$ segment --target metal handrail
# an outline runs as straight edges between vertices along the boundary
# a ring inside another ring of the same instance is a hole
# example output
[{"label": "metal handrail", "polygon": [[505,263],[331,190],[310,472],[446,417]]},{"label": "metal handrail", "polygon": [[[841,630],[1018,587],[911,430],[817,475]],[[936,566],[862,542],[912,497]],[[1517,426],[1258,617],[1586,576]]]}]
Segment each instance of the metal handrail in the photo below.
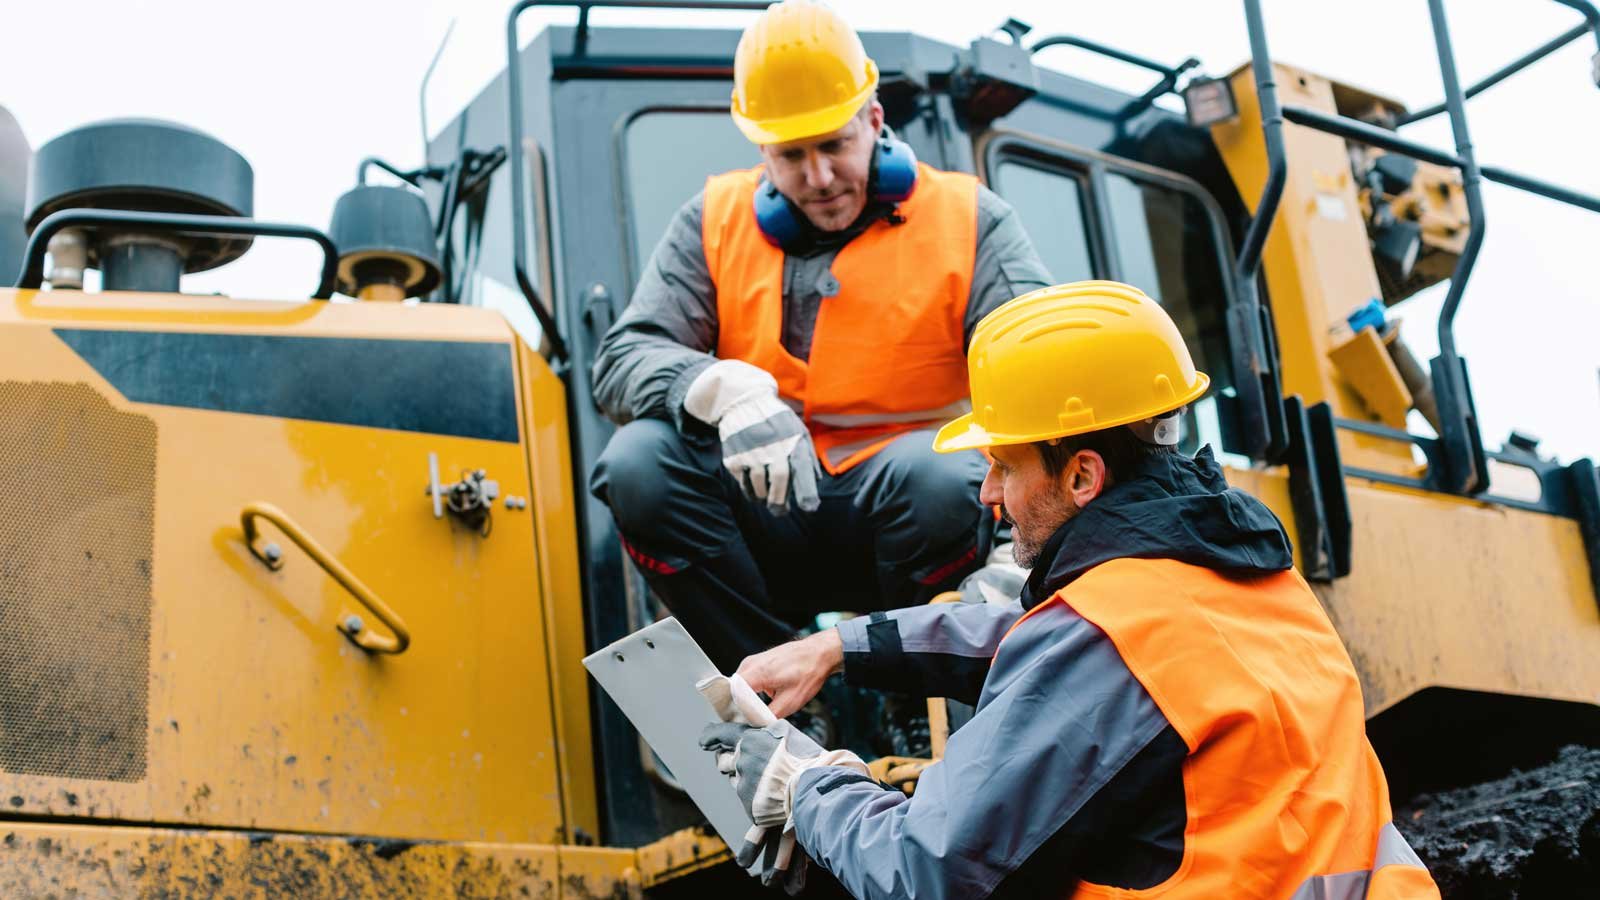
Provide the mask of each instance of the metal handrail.
[{"label": "metal handrail", "polygon": [[1428,0],[1446,102],[1462,173],[1462,186],[1468,209],[1469,229],[1462,252],[1457,259],[1437,325],[1439,356],[1432,361],[1432,375],[1440,408],[1441,435],[1448,489],[1472,495],[1487,490],[1489,480],[1471,392],[1454,340],[1453,324],[1487,227],[1481,190],[1481,173],[1475,158],[1464,107],[1464,100],[1442,0]]},{"label": "metal handrail", "polygon": [[[1443,7],[1443,0],[1428,0],[1435,41],[1456,147],[1454,155],[1401,138],[1392,132],[1356,120],[1297,107],[1282,108],[1282,116],[1291,122],[1461,171],[1469,218],[1469,232],[1452,277],[1437,327],[1441,354],[1432,361],[1431,368],[1440,409],[1439,470],[1434,481],[1446,490],[1464,494],[1480,494],[1488,489],[1488,472],[1471,391],[1464,364],[1455,345],[1453,325],[1484,235],[1485,217],[1480,181],[1485,178],[1586,209],[1600,211],[1600,199],[1502,169],[1477,165],[1464,112],[1466,92],[1461,87]],[[1264,50],[1264,27],[1260,12],[1260,0],[1244,0],[1252,43],[1253,63],[1258,62],[1258,49]],[[1588,0],[1555,0],[1581,11],[1600,42],[1600,14]],[[1252,232],[1263,217],[1258,213]]]},{"label": "metal handrail", "polygon": [[76,208],[61,210],[46,216],[33,230],[25,250],[17,288],[36,289],[43,285],[44,261],[50,239],[58,232],[70,228],[130,227],[149,232],[204,236],[254,236],[294,238],[312,241],[322,249],[324,258],[319,284],[311,299],[325,300],[331,297],[335,288],[338,270],[338,251],[331,239],[324,233],[312,227],[298,224],[265,222],[241,217],[99,209]]},{"label": "metal handrail", "polygon": [[552,356],[561,360],[570,359],[570,352],[559,331],[554,317],[533,285],[527,270],[526,245],[522,88],[520,74],[520,52],[517,25],[521,13],[535,6],[560,6],[577,8],[585,24],[589,8],[678,9],[762,11],[770,5],[765,2],[716,2],[712,0],[686,0],[680,3],[669,0],[520,0],[511,8],[506,21],[507,68],[510,138],[508,142],[512,173],[513,271],[518,287],[548,337]]},{"label": "metal handrail", "polygon": [[1057,46],[1072,46],[1082,49],[1167,76],[1175,77],[1183,71],[1183,67],[1173,67],[1115,48],[1073,35],[1060,34],[1044,37],[1027,48],[1030,55],[1034,55],[1045,49]]},{"label": "metal handrail", "polygon": [[[1460,169],[1465,165],[1461,158],[1448,152],[1403,138],[1392,131],[1357,120],[1299,106],[1285,106],[1282,113],[1288,122],[1315,129],[1433,164]],[[1479,171],[1486,179],[1595,212],[1600,212],[1600,197],[1585,194],[1526,175],[1502,168],[1480,164]]]},{"label": "metal handrail", "polygon": [[259,535],[256,519],[263,518],[271,522],[298,546],[331,577],[392,632],[392,636],[378,633],[367,627],[357,615],[342,617],[336,629],[362,649],[374,653],[397,654],[404,652],[411,643],[410,631],[398,615],[350,571],[278,508],[265,502],[251,502],[241,511],[240,518],[246,545],[252,555],[274,571],[281,569],[283,562],[282,551],[272,543],[258,549],[256,545]]},{"label": "metal handrail", "polygon": [[418,182],[425,178],[436,181],[444,179],[448,170],[444,167],[425,165],[413,170],[403,170],[383,159],[375,156],[369,156],[362,159],[358,166],[357,185],[366,185],[369,168],[375,167],[383,170],[414,187],[419,187]]},{"label": "metal handrail", "polygon": [[[1465,99],[1470,99],[1540,60],[1591,30],[1590,25],[1586,22],[1576,26],[1482,79],[1464,90],[1463,95]],[[1402,127],[1446,111],[1447,105],[1444,100],[1432,105],[1399,117],[1394,122],[1395,127]]]},{"label": "metal handrail", "polygon": [[[1059,34],[1043,38],[1027,48],[1030,56],[1035,55],[1041,51],[1055,46],[1070,46],[1085,50],[1157,73],[1163,77],[1158,82],[1140,96],[1127,104],[1115,114],[1117,119],[1127,119],[1148,107],[1158,98],[1175,90],[1177,82],[1182,75],[1199,66],[1201,61],[1190,56],[1175,66],[1169,66],[1134,54],[1074,35]],[[1013,32],[1019,44],[1021,33]]]},{"label": "metal handrail", "polygon": [[1259,0],[1246,0],[1245,8],[1251,48],[1251,65],[1256,84],[1269,168],[1268,177],[1261,196],[1236,258],[1235,275],[1240,282],[1252,282],[1259,270],[1261,253],[1286,185],[1287,175],[1287,159],[1283,138],[1283,117],[1278,98]]},{"label": "metal handrail", "polygon": [[1246,0],[1245,11],[1250,40],[1252,74],[1255,79],[1268,165],[1267,178],[1233,266],[1236,300],[1229,312],[1230,330],[1236,344],[1242,342],[1243,372],[1235,372],[1235,390],[1242,409],[1246,448],[1252,457],[1274,462],[1288,450],[1290,440],[1275,349],[1275,339],[1270,314],[1260,298],[1257,279],[1263,247],[1287,183],[1287,157],[1283,136],[1283,119],[1261,12],[1257,0]]}]

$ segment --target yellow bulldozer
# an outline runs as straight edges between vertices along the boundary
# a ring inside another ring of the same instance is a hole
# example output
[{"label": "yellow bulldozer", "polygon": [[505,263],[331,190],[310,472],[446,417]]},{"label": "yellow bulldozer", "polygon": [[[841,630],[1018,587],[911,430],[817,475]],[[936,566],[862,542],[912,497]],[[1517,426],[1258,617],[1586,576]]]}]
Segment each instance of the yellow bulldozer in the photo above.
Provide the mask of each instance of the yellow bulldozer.
[{"label": "yellow bulldozer", "polygon": [[[327,229],[255,220],[250,163],[213,137],[170,122],[124,119],[88,124],[31,149],[0,110],[0,284],[0,391],[0,894],[4,897],[662,897],[757,892],[613,704],[590,685],[580,660],[659,614],[586,479],[612,428],[590,400],[589,364],[674,209],[713,173],[756,161],[726,116],[737,30],[591,26],[592,7],[761,10],[761,2],[571,0],[580,20],[520,41],[521,0],[506,18],[507,68],[433,138],[416,169],[370,158]],[[1600,213],[1600,200],[1475,158],[1465,100],[1574,40],[1600,41],[1600,12],[1577,0],[1572,28],[1474,85],[1459,81],[1441,0],[1429,0],[1446,99],[1423,110],[1271,59],[1259,0],[1242,0],[1253,58],[1218,78],[1074,35],[1037,36],[1016,20],[960,48],[905,32],[864,34],[892,129],[932,166],[974,173],[1015,206],[1058,282],[1105,277],[1134,283],[1169,309],[1215,387],[1186,413],[1190,446],[1213,445],[1232,479],[1279,514],[1362,679],[1371,736],[1389,774],[1401,825],[1451,896],[1529,896],[1595,873],[1579,846],[1600,832],[1600,684],[1600,483],[1589,460],[1558,464],[1521,436],[1487,447],[1453,330],[1485,228],[1485,178]],[[308,300],[183,293],[183,277],[237,260],[258,236],[310,240],[324,256]],[[1034,55],[1063,44],[1150,71],[1148,91],[1123,93],[1041,65]],[[1420,362],[1402,340],[1391,307],[1447,279],[1437,359]],[[928,736],[889,749],[930,758],[961,717],[936,706]],[[1440,150],[1405,138],[1406,124],[1448,115],[1457,146]],[[839,708],[834,739],[870,743],[874,724]],[[895,777],[914,791],[914,758]]]}]

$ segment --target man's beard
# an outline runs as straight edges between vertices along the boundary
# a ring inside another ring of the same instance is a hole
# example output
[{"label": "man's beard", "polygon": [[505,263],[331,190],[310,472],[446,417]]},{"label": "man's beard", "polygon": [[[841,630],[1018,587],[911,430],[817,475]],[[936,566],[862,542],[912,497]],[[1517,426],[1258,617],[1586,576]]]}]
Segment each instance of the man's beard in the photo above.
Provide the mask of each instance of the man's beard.
[{"label": "man's beard", "polygon": [[1037,563],[1044,544],[1066,521],[1079,512],[1065,492],[1053,491],[1038,500],[1030,518],[1034,524],[1029,529],[1019,525],[1009,511],[1002,506],[1002,517],[1012,525],[1013,546],[1012,550],[1014,562],[1021,568],[1030,569]]}]

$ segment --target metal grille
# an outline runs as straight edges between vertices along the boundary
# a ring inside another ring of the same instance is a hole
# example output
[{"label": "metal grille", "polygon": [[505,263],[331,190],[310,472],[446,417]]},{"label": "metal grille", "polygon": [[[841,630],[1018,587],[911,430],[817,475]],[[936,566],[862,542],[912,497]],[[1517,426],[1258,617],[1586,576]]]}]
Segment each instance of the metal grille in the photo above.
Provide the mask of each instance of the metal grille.
[{"label": "metal grille", "polygon": [[92,387],[82,383],[0,381],[0,770],[11,773],[116,781],[138,781],[145,776],[156,428],[152,418],[118,411]]}]

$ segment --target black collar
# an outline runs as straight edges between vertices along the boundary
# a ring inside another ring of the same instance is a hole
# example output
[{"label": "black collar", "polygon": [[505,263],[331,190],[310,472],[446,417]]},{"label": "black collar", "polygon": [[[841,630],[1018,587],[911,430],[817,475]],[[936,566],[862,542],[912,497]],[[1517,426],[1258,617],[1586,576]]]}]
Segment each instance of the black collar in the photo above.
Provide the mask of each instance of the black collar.
[{"label": "black collar", "polygon": [[1240,576],[1260,575],[1286,570],[1294,564],[1288,538],[1276,516],[1255,497],[1228,486],[1222,470],[1207,447],[1191,459],[1177,453],[1153,455],[1125,481],[1113,485],[1072,518],[1063,523],[1045,543],[1021,594],[1024,606],[1031,609],[1092,568],[1110,560],[1125,558],[1171,559]]}]

